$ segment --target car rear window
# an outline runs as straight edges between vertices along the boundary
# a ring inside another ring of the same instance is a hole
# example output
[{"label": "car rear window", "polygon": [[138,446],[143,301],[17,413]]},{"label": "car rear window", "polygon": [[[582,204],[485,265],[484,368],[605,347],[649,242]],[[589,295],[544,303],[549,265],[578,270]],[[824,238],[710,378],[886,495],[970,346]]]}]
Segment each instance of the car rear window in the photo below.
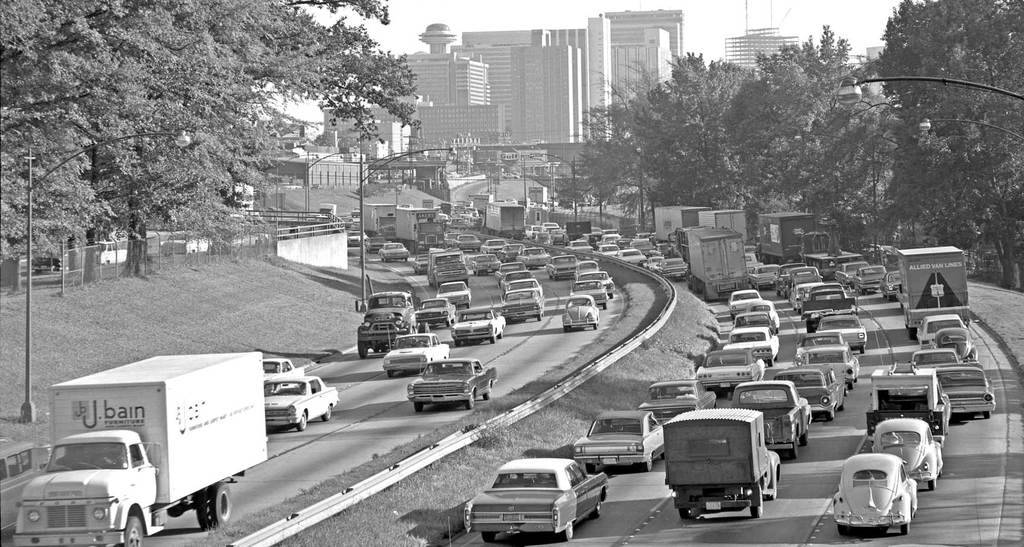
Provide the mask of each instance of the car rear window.
[{"label": "car rear window", "polygon": [[557,479],[554,473],[500,473],[493,484],[493,488],[500,489],[523,488],[558,488]]},{"label": "car rear window", "polygon": [[782,402],[787,401],[789,397],[787,391],[783,389],[757,389],[753,390],[742,391],[739,395],[739,404],[756,404]]}]

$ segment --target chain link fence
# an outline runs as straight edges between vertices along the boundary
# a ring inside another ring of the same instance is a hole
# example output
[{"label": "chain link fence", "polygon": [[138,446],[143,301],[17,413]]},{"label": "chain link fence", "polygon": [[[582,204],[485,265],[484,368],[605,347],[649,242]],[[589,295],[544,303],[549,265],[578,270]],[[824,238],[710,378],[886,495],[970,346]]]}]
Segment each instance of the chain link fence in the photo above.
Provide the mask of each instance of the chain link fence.
[{"label": "chain link fence", "polygon": [[[130,240],[99,242],[94,245],[64,248],[55,253],[32,257],[32,290],[46,289],[63,291],[121,277],[147,276],[169,269],[245,259],[255,259],[276,255],[277,230],[269,229],[265,232],[254,233],[236,237],[230,241],[214,241],[186,232],[150,232],[145,240]],[[0,271],[0,285],[9,293],[23,292],[27,286],[27,265],[25,260],[5,260]]]}]

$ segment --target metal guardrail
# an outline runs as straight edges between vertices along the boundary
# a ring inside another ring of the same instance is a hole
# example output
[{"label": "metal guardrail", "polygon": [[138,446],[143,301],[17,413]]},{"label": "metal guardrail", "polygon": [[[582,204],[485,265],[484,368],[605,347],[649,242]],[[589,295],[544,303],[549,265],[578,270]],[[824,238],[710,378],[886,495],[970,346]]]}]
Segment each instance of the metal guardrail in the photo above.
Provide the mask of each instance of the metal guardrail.
[{"label": "metal guardrail", "polygon": [[228,547],[269,547],[325,520],[390,487],[418,471],[474,442],[490,431],[506,427],[546,407],[578,387],[636,349],[665,325],[676,305],[676,291],[673,284],[647,270],[606,256],[604,260],[613,260],[625,267],[656,279],[668,298],[657,319],[638,333],[577,370],[572,374],[532,399],[488,420],[474,428],[467,428],[451,435],[345,490],[312,505],[232,543]]},{"label": "metal guardrail", "polygon": [[340,222],[329,222],[331,223],[291,226],[277,229],[276,234],[277,240],[284,240],[301,238],[340,233],[347,233],[344,225]]}]

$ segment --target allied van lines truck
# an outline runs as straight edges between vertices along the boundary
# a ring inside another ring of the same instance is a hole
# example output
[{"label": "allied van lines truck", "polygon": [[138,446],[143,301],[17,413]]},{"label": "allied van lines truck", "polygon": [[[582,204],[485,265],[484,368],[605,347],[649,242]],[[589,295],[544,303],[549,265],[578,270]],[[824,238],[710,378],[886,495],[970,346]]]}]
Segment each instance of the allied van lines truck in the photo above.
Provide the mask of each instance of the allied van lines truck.
[{"label": "allied van lines truck", "polygon": [[45,472],[24,486],[14,539],[17,546],[124,544],[138,545],[144,537],[162,531],[168,518],[195,511],[200,528],[207,530],[226,524],[231,516],[230,482],[250,468],[268,459],[264,414],[262,353],[251,353],[158,356],[52,386],[50,390],[51,456]]},{"label": "allied van lines truck", "polygon": [[917,340],[917,329],[926,315],[943,314],[958,314],[966,324],[970,320],[966,269],[963,251],[954,246],[896,250],[902,281],[899,297],[905,318],[905,326],[911,340]]}]

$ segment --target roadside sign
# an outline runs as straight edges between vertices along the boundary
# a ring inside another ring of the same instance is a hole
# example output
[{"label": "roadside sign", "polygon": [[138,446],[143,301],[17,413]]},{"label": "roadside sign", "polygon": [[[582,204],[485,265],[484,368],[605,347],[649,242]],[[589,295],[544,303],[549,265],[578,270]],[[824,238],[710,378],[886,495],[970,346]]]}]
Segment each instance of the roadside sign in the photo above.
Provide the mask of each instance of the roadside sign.
[{"label": "roadside sign", "polygon": [[931,293],[932,297],[939,298],[944,297],[944,288],[943,284],[939,283],[934,284],[930,285]]}]

